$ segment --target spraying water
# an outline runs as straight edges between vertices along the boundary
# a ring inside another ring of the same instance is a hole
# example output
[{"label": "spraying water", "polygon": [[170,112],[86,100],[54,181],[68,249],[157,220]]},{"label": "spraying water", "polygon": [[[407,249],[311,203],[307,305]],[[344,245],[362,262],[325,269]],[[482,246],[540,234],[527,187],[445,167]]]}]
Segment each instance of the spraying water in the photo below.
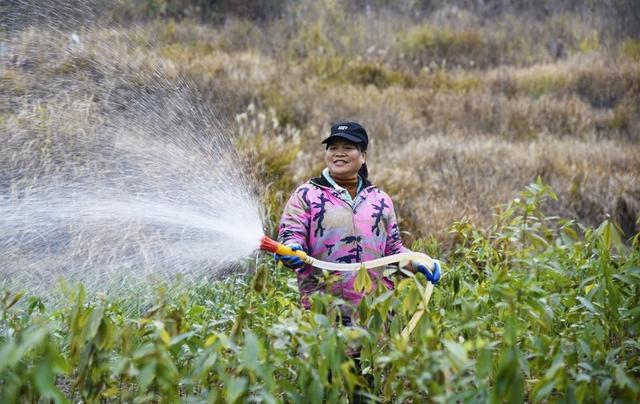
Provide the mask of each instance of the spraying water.
[{"label": "spraying water", "polygon": [[61,30],[54,24],[26,28],[26,21],[7,18],[1,34],[0,73],[3,78],[13,78],[22,88],[0,93],[0,110],[5,118],[0,120],[3,146],[0,152],[0,282],[10,286],[16,285],[37,293],[47,290],[61,278],[85,283],[90,289],[103,290],[145,282],[170,279],[180,273],[192,279],[201,279],[226,268],[255,251],[263,232],[259,203],[246,176],[229,132],[203,100],[204,96],[182,77],[166,77],[160,61],[139,60],[132,56],[132,44],[141,43],[140,38],[123,36],[118,43],[108,42],[99,36]]}]

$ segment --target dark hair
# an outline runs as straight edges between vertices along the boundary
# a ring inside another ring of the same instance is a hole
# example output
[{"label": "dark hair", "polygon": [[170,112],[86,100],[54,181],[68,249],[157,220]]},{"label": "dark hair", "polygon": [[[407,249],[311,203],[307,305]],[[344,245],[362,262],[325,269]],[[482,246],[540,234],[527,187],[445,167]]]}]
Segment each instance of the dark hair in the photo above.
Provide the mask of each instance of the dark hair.
[{"label": "dark hair", "polygon": [[[365,161],[358,172],[358,176],[359,174],[363,179],[367,179],[368,177],[368,169]],[[367,148],[367,144],[361,143],[356,143],[357,146],[361,153],[365,153]]]},{"label": "dark hair", "polygon": [[363,179],[367,179],[368,177],[368,171],[366,163],[364,163],[361,167],[358,173]]}]

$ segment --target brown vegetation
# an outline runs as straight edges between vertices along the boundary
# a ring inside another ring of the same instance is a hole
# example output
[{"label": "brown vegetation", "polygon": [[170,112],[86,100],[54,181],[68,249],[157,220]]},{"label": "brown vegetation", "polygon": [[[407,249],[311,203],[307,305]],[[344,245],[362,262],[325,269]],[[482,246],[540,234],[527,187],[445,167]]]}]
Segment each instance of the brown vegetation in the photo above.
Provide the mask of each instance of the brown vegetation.
[{"label": "brown vegetation", "polygon": [[[26,30],[11,41],[11,54],[2,57],[0,72],[0,126],[2,133],[12,133],[21,125],[34,126],[33,116],[49,116],[67,131],[42,131],[44,140],[65,133],[81,133],[83,124],[92,125],[92,111],[104,97],[136,86],[144,90],[152,73],[170,81],[186,79],[199,93],[198,101],[211,106],[228,132],[236,134],[244,152],[261,172],[273,169],[277,176],[260,176],[279,188],[290,187],[318,173],[322,150],[320,141],[333,121],[350,119],[363,123],[372,137],[369,159],[371,178],[393,197],[407,240],[433,234],[445,240],[450,223],[465,217],[481,225],[489,224],[495,206],[512,198],[522,187],[539,176],[560,195],[559,201],[548,207],[550,211],[595,225],[611,214],[628,233],[639,230],[637,222],[640,202],[640,71],[638,40],[600,30],[597,18],[589,23],[575,13],[558,13],[532,20],[514,13],[482,19],[483,14],[444,5],[436,10],[423,9],[420,18],[403,9],[376,8],[355,10],[341,1],[297,2],[280,7],[277,18],[270,14],[251,21],[235,14],[206,24],[191,19],[151,21],[127,28],[98,26],[81,31],[82,46],[70,49],[66,33]],[[69,80],[83,84],[73,103],[50,91]],[[273,218],[292,189],[277,189],[268,206]],[[246,129],[262,119],[268,122],[259,133]],[[47,90],[53,103],[32,105]],[[279,138],[279,148],[265,148],[265,143]],[[44,119],[42,127],[54,124]]]}]

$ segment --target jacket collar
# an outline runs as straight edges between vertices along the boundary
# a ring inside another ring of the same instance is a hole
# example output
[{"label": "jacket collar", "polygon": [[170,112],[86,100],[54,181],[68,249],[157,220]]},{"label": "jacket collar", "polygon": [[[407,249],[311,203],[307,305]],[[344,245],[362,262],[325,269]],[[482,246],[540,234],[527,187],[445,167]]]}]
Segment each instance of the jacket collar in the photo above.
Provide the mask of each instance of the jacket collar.
[{"label": "jacket collar", "polygon": [[[319,176],[311,179],[310,178],[310,182],[315,185],[325,188],[327,188],[332,189],[333,187],[332,186],[326,178],[322,175]],[[361,189],[363,190],[373,185],[368,179],[364,178],[362,178],[362,187]]]}]

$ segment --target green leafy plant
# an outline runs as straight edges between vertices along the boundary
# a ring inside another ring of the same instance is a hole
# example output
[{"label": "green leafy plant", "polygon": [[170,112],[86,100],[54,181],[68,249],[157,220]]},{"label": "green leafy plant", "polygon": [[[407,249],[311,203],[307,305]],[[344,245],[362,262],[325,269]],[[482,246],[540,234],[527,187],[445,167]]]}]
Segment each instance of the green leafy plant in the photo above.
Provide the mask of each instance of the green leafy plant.
[{"label": "green leafy plant", "polygon": [[510,202],[498,208],[493,226],[480,230],[464,219],[450,226],[456,243],[443,253],[433,240],[419,240],[413,247],[439,256],[443,263],[443,277],[411,332],[404,332],[425,298],[426,278],[397,272],[393,291],[374,285],[365,269],[356,274],[357,288],[370,291],[357,308],[351,326],[341,325],[343,301],[327,294],[313,294],[310,311],[300,308],[292,272],[267,257],[259,262],[254,275],[233,275],[214,284],[198,284],[176,295],[160,286],[155,303],[136,312],[126,308],[126,299],[92,298],[78,285],[64,309],[52,311],[39,299],[8,291],[1,298],[0,395],[4,401],[151,401],[206,400],[211,402],[286,401],[335,402],[358,396],[383,401],[542,402],[565,400],[602,402],[611,399],[633,402],[640,398],[640,345],[637,341],[640,321],[640,255],[636,238],[625,244],[616,225],[608,220],[596,228],[581,227],[574,222],[544,215],[545,202],[556,194],[538,179]]}]

